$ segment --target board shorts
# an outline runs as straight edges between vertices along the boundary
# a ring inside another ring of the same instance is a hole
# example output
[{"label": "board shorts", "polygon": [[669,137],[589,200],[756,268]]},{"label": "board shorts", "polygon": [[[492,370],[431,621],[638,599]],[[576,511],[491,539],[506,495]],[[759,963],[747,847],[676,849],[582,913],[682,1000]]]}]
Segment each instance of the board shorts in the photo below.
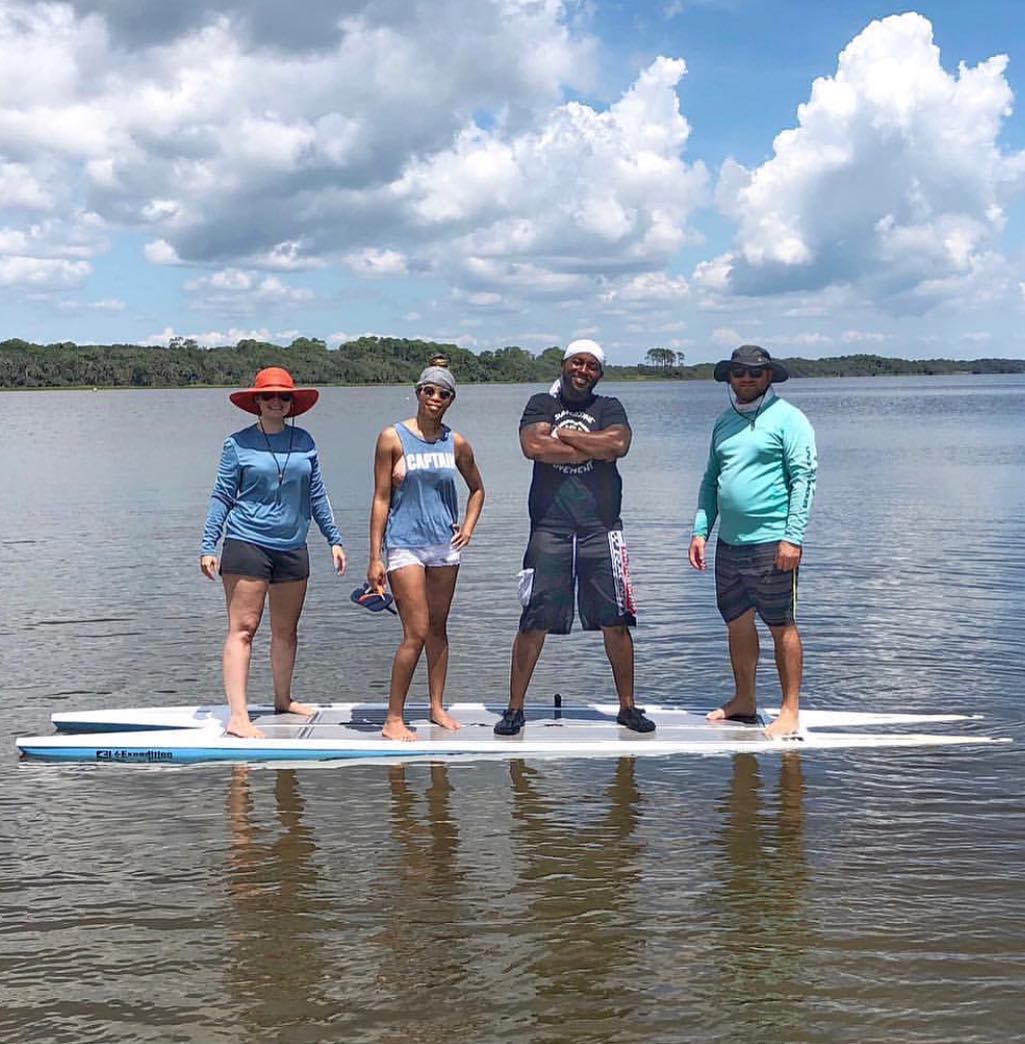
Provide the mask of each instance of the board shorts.
[{"label": "board shorts", "polygon": [[461,559],[461,551],[453,548],[449,543],[415,548],[387,548],[387,569],[389,573],[406,566],[415,565],[427,568],[447,566],[459,566]]},{"label": "board shorts", "polygon": [[298,549],[285,551],[266,548],[253,543],[232,538],[224,540],[219,569],[221,575],[239,575],[265,581],[274,584],[306,580],[310,573],[308,548],[304,546]]},{"label": "board shorts", "polygon": [[534,527],[523,560],[523,568],[518,577],[518,590],[522,611],[519,626],[521,632],[540,630],[556,634],[568,634],[572,627],[575,601],[583,630],[593,630],[617,626],[636,626],[635,607],[629,574],[627,551],[621,528],[583,533],[563,532]]},{"label": "board shorts", "polygon": [[729,623],[753,608],[768,626],[786,626],[796,623],[798,569],[783,572],[774,567],[779,541],[741,545],[728,544],[720,539],[716,543],[715,572],[717,606],[725,622]]}]

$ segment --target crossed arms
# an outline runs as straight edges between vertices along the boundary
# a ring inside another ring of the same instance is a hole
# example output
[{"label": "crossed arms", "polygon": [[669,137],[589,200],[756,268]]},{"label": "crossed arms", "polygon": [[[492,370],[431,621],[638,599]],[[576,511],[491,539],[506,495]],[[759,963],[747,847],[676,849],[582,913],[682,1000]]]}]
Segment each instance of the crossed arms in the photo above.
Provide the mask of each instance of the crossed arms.
[{"label": "crossed arms", "polygon": [[627,425],[616,424],[596,432],[584,432],[566,428],[554,428],[550,422],[538,422],[524,426],[519,433],[522,453],[529,459],[549,464],[580,464],[590,460],[613,461],[628,454],[632,438],[631,430]]}]

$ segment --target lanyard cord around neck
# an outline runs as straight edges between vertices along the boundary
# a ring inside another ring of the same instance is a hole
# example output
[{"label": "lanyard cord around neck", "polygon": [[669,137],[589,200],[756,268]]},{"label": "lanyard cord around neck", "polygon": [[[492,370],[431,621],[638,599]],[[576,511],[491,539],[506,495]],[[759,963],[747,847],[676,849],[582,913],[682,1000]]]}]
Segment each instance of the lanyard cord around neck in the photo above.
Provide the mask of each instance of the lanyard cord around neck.
[{"label": "lanyard cord around neck", "polygon": [[278,476],[278,494],[280,497],[280,490],[287,465],[293,449],[294,429],[294,425],[287,425],[290,434],[289,439],[287,452],[283,463],[279,464],[278,459],[272,447],[268,434],[263,428],[262,419],[258,421],[258,426],[263,436],[269,451],[274,461]]}]

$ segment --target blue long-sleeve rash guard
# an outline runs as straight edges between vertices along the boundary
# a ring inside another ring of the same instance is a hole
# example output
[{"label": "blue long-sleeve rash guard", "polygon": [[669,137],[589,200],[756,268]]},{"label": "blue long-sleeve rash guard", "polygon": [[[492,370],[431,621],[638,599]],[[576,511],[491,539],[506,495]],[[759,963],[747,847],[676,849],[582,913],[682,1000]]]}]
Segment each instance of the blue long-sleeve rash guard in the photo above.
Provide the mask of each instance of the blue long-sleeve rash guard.
[{"label": "blue long-sleeve rash guard", "polygon": [[[312,517],[330,546],[344,544],[323,482],[315,442],[308,432],[298,427],[286,427],[282,432],[265,435],[256,424],[228,436],[224,443],[203,534],[202,555],[213,555],[221,534],[274,550],[295,550],[305,545]],[[284,471],[279,484],[279,468]]]},{"label": "blue long-sleeve rash guard", "polygon": [[774,395],[756,415],[742,415],[732,408],[721,413],[714,426],[707,466],[700,488],[693,535],[707,538],[718,516],[720,538],[728,544],[751,544],[783,540],[801,546],[810,514],[816,478],[817,458],[813,428],[801,410]]}]

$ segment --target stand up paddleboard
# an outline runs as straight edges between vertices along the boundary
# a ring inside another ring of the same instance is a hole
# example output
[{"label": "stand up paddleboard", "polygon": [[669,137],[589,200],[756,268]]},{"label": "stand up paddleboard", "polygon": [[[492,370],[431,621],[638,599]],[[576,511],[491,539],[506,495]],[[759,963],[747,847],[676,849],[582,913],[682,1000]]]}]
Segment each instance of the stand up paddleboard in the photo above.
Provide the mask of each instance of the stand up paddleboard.
[{"label": "stand up paddleboard", "polygon": [[[53,713],[50,720],[57,732],[87,733],[193,728],[224,727],[228,719],[228,707],[222,702],[214,704],[136,708],[125,708]],[[380,728],[384,721],[386,704],[370,702],[337,702],[310,705],[316,711],[312,717],[275,714],[273,706],[250,706],[250,717],[262,729],[268,724],[292,725],[367,724]],[[980,715],[884,713],[816,710],[808,709],[800,712],[803,728],[833,728],[955,722],[979,719]],[[613,723],[619,708],[615,703],[587,703],[553,707],[527,705],[527,716],[538,724],[548,721]],[[705,714],[645,703],[646,713],[658,726],[706,727]],[[477,702],[449,704],[448,710],[466,725],[493,725],[505,707]],[[428,708],[422,705],[406,705],[407,720],[428,722]],[[766,726],[779,712],[779,708],[768,708],[761,719]]]},{"label": "stand up paddleboard", "polygon": [[383,704],[339,703],[319,705],[312,716],[274,714],[271,708],[253,708],[250,717],[266,738],[242,739],[225,735],[226,708],[221,705],[118,710],[53,715],[57,735],[18,738],[15,743],[22,757],[108,763],[182,764],[208,761],[283,762],[373,759],[657,756],[854,748],[946,746],[1003,742],[982,734],[883,732],[825,732],[818,729],[966,721],[965,715],[922,715],[808,710],[801,713],[804,728],[800,736],[786,740],[767,739],[762,725],[707,722],[702,714],[647,704],[647,714],[657,725],[656,732],[640,735],[616,724],[616,704],[592,704],[562,708],[528,709],[528,723],[516,737],[496,737],[492,730],[504,707],[473,703],[453,704],[448,709],[464,726],[456,732],[431,725],[425,707],[407,707],[407,720],[418,736],[413,742],[392,741],[379,735],[386,709]]}]

